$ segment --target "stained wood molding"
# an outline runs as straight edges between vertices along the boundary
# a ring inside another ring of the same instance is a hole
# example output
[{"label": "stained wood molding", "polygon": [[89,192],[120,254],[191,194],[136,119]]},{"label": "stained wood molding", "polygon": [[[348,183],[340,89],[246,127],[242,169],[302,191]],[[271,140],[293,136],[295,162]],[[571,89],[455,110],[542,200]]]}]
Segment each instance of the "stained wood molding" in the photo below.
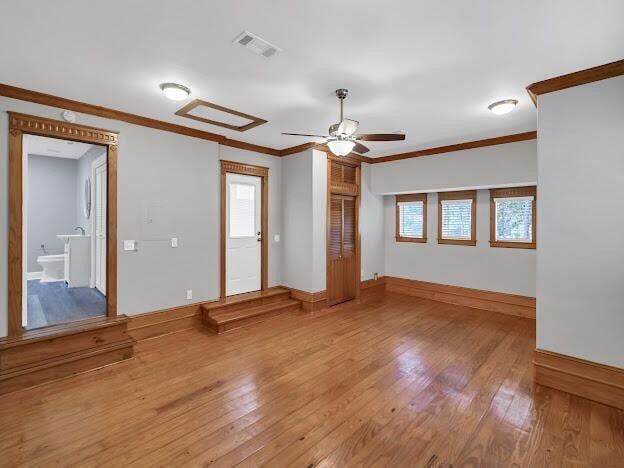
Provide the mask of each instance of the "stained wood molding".
[{"label": "stained wood molding", "polygon": [[117,300],[117,174],[118,134],[108,130],[13,112],[9,112],[9,230],[8,299],[8,336],[22,335],[22,291],[23,260],[22,256],[23,202],[22,170],[23,158],[23,138],[25,134],[39,135],[101,145],[107,148],[107,250],[106,254],[107,268],[107,293],[106,297],[107,317],[116,316]]},{"label": "stained wood molding", "polygon": [[112,318],[101,317],[29,331],[17,336],[0,339],[0,394],[33,386],[48,381],[64,377],[96,368],[132,357],[135,340],[127,334],[128,317],[123,315]]},{"label": "stained wood molding", "polygon": [[[223,127],[228,129],[243,132],[268,122],[267,121],[258,117],[238,111],[203,100],[199,99],[195,99],[174,113],[177,114],[176,115],[209,124]],[[199,107],[206,107],[217,110],[221,112],[237,116],[251,121],[250,123],[238,126],[198,116],[190,112]]]},{"label": "stained wood molding", "polygon": [[[489,189],[490,201],[490,247],[507,248],[536,249],[536,233],[537,211],[536,207],[537,199],[536,186],[529,186],[527,187],[521,187],[497,189]],[[532,242],[523,242],[501,241],[496,241],[496,207],[495,198],[520,197],[533,196],[532,209],[532,221],[531,230]]]},{"label": "stained wood molding", "polygon": [[[438,193],[438,244],[448,244],[457,245],[476,246],[476,211],[477,207],[476,190],[469,190],[467,191],[443,192]],[[442,238],[442,202],[448,200],[465,200],[468,199],[472,200],[471,207],[471,239],[460,239]]]},{"label": "stained wood molding", "polygon": [[224,145],[275,156],[279,156],[280,151],[272,148],[227,138],[223,135],[175,124],[126,112],[86,103],[4,84],[0,84],[0,95],[10,98],[73,111],[78,113],[87,114],[109,119],[122,121],[132,124],[215,142]]},{"label": "stained wood molding", "polygon": [[[396,242],[427,243],[427,205],[428,193],[423,193],[421,194],[413,194],[399,195],[395,196],[395,238]],[[404,202],[412,202],[414,201],[419,201],[423,203],[423,237],[405,237],[400,235],[400,210],[399,203]]]},{"label": "stained wood molding", "polygon": [[534,104],[537,106],[537,96],[548,93],[607,79],[619,76],[624,75],[624,60],[617,61],[586,69],[552,78],[531,84],[526,89]]},{"label": "stained wood molding", "polygon": [[102,145],[118,145],[118,133],[108,130],[56,120],[13,112],[8,112],[9,118],[9,129],[16,131],[20,131],[26,133],[78,141]]},{"label": "stained wood molding", "polygon": [[531,297],[481,290],[421,281],[401,278],[386,276],[385,281],[387,291],[400,293],[446,303],[458,305],[526,318],[535,319],[535,298]]},{"label": "stained wood molding", "polygon": [[281,287],[289,290],[292,298],[301,301],[302,307],[305,311],[316,311],[328,307],[327,293],[326,290],[312,293],[284,286]]},{"label": "stained wood molding", "polygon": [[372,164],[375,164],[412,158],[446,153],[477,148],[504,144],[523,141],[532,140],[537,138],[537,131],[530,131],[523,133],[508,135],[492,138],[478,140],[443,146],[420,150],[397,154],[374,158],[370,158]]},{"label": "stained wood molding", "polygon": [[[0,95],[5,97],[96,116],[113,120],[117,120],[137,125],[215,142],[227,146],[278,157],[286,156],[304,151],[308,149],[315,149],[331,154],[327,146],[321,143],[311,142],[281,149],[277,149],[229,138],[223,135],[167,122],[105,107],[91,104],[0,83]],[[347,157],[365,163],[372,164],[423,156],[527,140],[535,139],[537,131],[523,133],[432,148],[374,158],[352,153]]]},{"label": "stained wood molding", "polygon": [[137,340],[142,340],[153,338],[188,329],[195,328],[201,325],[200,314],[200,307],[203,303],[195,303],[186,305],[130,316],[127,331],[130,336]]},{"label": "stained wood molding", "polygon": [[382,287],[386,284],[384,276],[381,276],[376,279],[372,279],[366,280],[361,281],[361,290],[368,289],[375,287]]},{"label": "stained wood molding", "polygon": [[536,383],[570,393],[617,408],[624,409],[624,369],[609,366],[545,350],[536,349],[534,354],[535,376]]}]

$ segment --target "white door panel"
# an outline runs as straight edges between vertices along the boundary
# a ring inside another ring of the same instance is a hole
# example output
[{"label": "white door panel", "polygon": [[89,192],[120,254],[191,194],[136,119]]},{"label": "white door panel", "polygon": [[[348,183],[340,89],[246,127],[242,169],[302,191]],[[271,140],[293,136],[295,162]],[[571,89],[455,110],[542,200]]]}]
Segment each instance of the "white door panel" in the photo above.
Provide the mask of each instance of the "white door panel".
[{"label": "white door panel", "polygon": [[94,195],[92,203],[93,207],[92,212],[94,219],[94,227],[93,231],[94,239],[94,285],[102,294],[106,295],[106,239],[107,217],[107,168],[105,160],[104,163],[100,164],[95,167]]},{"label": "white door panel", "polygon": [[261,289],[261,177],[227,173],[226,178],[226,295],[240,294]]}]

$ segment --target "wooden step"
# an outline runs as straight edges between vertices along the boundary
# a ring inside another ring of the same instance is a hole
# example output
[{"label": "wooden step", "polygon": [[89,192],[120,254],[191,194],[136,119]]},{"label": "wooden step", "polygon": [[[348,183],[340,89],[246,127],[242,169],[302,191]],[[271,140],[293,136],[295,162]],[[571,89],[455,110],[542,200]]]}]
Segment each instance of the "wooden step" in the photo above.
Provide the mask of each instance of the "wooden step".
[{"label": "wooden step", "polygon": [[239,310],[260,305],[284,301],[290,299],[290,290],[279,287],[274,287],[263,291],[258,291],[231,296],[228,297],[224,300],[207,303],[202,305],[202,312],[232,311]]},{"label": "wooden step", "polygon": [[287,298],[286,299],[258,305],[254,302],[247,302],[249,307],[235,310],[207,309],[203,309],[202,316],[204,324],[208,326],[217,333],[221,333],[252,323],[262,321],[285,312],[300,309],[301,305],[300,301]]}]

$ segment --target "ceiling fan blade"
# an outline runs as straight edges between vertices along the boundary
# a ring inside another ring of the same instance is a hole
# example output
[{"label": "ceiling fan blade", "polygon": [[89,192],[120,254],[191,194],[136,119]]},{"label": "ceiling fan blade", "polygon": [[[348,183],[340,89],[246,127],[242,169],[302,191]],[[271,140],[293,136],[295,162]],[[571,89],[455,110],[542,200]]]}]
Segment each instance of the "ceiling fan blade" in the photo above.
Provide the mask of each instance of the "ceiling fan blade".
[{"label": "ceiling fan blade", "polygon": [[355,147],[354,145],[353,151],[354,151],[360,154],[363,154],[369,151],[369,148],[368,148],[362,144],[357,142],[355,142]]},{"label": "ceiling fan blade", "polygon": [[359,126],[359,122],[351,119],[343,119],[339,124],[337,129],[337,133],[344,135],[349,136],[353,135]]},{"label": "ceiling fan blade", "polygon": [[311,137],[328,138],[328,136],[313,134],[309,134],[291,133],[284,133],[283,131],[282,135],[299,136]]},{"label": "ceiling fan blade", "polygon": [[366,134],[354,135],[355,139],[359,140],[368,141],[394,141],[405,140],[406,136],[404,135],[406,134],[393,133],[389,134]]}]

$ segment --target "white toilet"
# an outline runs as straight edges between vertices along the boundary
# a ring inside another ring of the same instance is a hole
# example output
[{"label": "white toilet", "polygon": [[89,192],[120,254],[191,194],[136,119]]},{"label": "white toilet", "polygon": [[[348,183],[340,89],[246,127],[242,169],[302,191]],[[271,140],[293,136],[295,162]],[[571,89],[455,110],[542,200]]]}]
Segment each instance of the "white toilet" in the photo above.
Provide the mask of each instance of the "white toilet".
[{"label": "white toilet", "polygon": [[64,281],[65,254],[58,254],[54,255],[46,255],[37,257],[37,262],[42,268],[41,282]]}]

